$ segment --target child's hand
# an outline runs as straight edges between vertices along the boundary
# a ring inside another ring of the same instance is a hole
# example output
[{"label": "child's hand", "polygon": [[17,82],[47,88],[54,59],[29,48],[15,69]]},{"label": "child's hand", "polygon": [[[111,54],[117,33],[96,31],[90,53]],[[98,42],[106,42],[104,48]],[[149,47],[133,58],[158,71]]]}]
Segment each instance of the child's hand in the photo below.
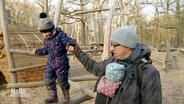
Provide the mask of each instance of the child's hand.
[{"label": "child's hand", "polygon": [[75,48],[74,46],[68,45],[66,48],[66,50],[70,52],[74,52]]},{"label": "child's hand", "polygon": [[76,41],[71,41],[67,42],[66,46],[66,50],[70,52],[74,52],[75,50],[76,45],[77,45]]}]

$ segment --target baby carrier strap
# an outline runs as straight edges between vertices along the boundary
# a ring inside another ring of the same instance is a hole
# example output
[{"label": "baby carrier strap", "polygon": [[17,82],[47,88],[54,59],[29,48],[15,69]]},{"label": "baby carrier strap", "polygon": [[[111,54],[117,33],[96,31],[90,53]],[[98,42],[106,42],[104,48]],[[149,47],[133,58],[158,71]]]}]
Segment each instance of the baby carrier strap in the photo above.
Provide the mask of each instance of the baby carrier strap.
[{"label": "baby carrier strap", "polygon": [[134,70],[134,75],[136,80],[139,87],[140,88],[141,88],[142,80],[142,75],[141,70],[143,69],[144,65],[149,64],[153,63],[152,62],[151,60],[147,60],[144,58],[140,59],[136,64],[136,67],[135,65],[133,72]]}]

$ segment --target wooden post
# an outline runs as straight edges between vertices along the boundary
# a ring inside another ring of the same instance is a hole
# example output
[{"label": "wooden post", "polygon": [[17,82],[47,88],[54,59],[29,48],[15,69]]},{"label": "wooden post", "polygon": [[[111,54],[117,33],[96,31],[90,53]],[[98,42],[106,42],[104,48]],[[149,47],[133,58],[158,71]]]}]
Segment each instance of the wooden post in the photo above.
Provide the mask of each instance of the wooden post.
[{"label": "wooden post", "polygon": [[54,19],[54,23],[55,27],[57,27],[60,19],[60,14],[61,8],[63,1],[64,0],[58,0],[58,1],[57,5]]},{"label": "wooden post", "polygon": [[172,68],[171,67],[171,58],[170,47],[170,43],[169,39],[166,43],[166,56],[164,57],[163,64],[163,68],[165,72],[168,72],[168,69]]},{"label": "wooden post", "polygon": [[44,11],[47,15],[48,13],[48,0],[44,0],[44,5],[43,3],[44,7]]},{"label": "wooden post", "polygon": [[[7,35],[9,35],[7,25],[7,18],[8,20],[7,14],[5,8],[5,4],[4,0],[0,0],[0,10],[1,16],[0,14],[1,18],[1,23],[3,32],[3,36],[4,40],[5,48],[7,54],[8,64],[10,71],[15,67],[13,60],[13,57],[12,52],[11,54],[9,50],[10,48],[9,36]],[[16,83],[18,82],[17,78],[16,73],[11,73],[11,81],[12,83]],[[15,97],[15,104],[21,104],[21,100],[20,97]],[[18,90],[20,89],[15,89]]]},{"label": "wooden post", "polygon": [[177,57],[176,56],[172,56],[171,61],[171,65],[173,69],[179,69],[179,67],[177,65]]}]

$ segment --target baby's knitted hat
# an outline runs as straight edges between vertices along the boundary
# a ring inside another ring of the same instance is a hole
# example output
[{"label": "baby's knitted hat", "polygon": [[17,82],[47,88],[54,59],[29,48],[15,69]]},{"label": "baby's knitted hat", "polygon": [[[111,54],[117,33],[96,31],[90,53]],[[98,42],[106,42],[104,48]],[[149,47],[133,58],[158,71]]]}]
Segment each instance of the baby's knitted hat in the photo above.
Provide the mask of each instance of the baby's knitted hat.
[{"label": "baby's knitted hat", "polygon": [[113,81],[120,81],[124,75],[125,67],[125,66],[114,62],[112,63],[111,63],[106,66],[106,70],[105,75],[108,80]]}]

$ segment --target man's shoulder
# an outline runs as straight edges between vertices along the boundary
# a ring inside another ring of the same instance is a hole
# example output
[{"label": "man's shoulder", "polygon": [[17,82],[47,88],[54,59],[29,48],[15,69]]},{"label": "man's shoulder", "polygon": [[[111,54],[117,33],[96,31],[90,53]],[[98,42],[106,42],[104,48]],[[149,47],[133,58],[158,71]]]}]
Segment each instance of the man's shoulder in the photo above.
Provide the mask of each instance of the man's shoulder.
[{"label": "man's shoulder", "polygon": [[138,70],[142,70],[142,72],[147,74],[148,75],[154,73],[158,73],[158,71],[154,65],[150,63],[142,61],[143,62],[139,65],[142,65],[140,69]]},{"label": "man's shoulder", "polygon": [[135,64],[136,68],[137,68],[141,71],[146,72],[144,73],[148,73],[157,72],[158,71],[152,63],[153,62],[144,58],[143,58],[138,61],[137,62],[136,66]]}]

